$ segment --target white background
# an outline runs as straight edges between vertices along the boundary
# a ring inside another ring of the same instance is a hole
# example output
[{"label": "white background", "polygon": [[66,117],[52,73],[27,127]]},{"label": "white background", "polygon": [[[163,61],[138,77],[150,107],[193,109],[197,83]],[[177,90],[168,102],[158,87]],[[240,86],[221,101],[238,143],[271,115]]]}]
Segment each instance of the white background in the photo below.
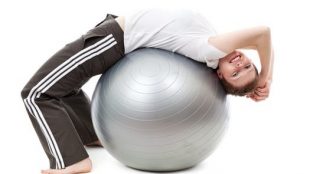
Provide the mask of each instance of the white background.
[{"label": "white background", "polygon": [[[132,0],[128,1],[112,0],[91,1],[65,0],[41,1],[30,0],[24,1],[11,0],[6,2],[1,1],[0,8],[0,36],[1,65],[0,70],[1,82],[0,86],[1,90],[0,130],[1,144],[0,142],[1,173],[20,173],[35,174],[48,167],[48,162],[26,112],[20,96],[21,89],[40,66],[53,54],[66,44],[77,38],[104,18],[107,12],[122,15],[132,10],[147,7],[188,8],[203,12],[219,32],[223,32],[258,25],[266,25],[271,26],[275,55],[274,79],[270,98],[264,102],[256,103],[244,98],[230,97],[231,107],[231,118],[230,127],[224,139],[216,151],[206,160],[195,168],[180,173],[201,173],[216,174],[233,173],[244,174],[279,173],[310,174],[310,140],[309,69],[309,41],[310,37],[309,8],[305,1],[296,0],[292,1],[251,0],[236,0],[232,1],[218,0],[192,0],[188,1],[174,0],[156,0],[152,1],[142,0]],[[123,166],[107,153],[106,149],[88,149],[94,165],[92,173],[143,173]],[[83,87],[91,97],[98,77],[95,77]],[[255,53],[250,52],[248,54],[258,61]]]}]

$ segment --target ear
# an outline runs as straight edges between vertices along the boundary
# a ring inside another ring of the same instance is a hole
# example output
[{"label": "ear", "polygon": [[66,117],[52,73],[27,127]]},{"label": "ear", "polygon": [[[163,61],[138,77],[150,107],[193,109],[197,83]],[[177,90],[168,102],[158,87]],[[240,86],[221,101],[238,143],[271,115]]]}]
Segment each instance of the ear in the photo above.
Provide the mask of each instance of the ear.
[{"label": "ear", "polygon": [[217,73],[218,77],[221,79],[223,79],[223,75],[218,68]]}]

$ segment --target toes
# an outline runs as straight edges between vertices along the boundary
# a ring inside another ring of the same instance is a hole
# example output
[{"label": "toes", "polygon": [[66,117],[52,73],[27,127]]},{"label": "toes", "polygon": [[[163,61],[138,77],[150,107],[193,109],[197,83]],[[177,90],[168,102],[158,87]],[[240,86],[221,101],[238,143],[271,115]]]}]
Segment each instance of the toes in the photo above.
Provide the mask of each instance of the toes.
[{"label": "toes", "polygon": [[46,171],[48,170],[41,170],[41,174],[50,174]]},{"label": "toes", "polygon": [[60,174],[64,173],[60,170],[51,169],[49,170],[41,170],[41,174]]}]

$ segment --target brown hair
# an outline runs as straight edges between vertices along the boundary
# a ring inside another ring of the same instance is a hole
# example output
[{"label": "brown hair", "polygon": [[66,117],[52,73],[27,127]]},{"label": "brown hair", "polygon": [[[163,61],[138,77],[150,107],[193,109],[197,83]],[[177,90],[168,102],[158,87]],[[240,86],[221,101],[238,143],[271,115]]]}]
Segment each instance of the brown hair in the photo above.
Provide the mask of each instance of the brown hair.
[{"label": "brown hair", "polygon": [[220,79],[220,81],[224,88],[227,93],[232,95],[239,96],[244,96],[248,93],[254,91],[255,88],[258,82],[259,74],[258,76],[258,71],[255,65],[253,64],[256,73],[255,74],[255,78],[251,81],[245,85],[241,87],[236,87],[229,83],[224,77]]}]

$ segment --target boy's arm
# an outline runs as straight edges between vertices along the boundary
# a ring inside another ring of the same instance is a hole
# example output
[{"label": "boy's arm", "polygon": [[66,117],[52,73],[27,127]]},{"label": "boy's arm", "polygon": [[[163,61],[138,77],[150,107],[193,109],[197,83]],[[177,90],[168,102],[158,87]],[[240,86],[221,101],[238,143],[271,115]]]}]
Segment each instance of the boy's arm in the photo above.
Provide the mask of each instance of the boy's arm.
[{"label": "boy's arm", "polygon": [[274,56],[274,52],[272,48],[272,50],[271,61],[269,74],[268,74],[266,82],[264,86],[262,87],[257,87],[254,92],[246,96],[249,97],[255,101],[260,101],[265,99],[269,96],[271,83],[272,83],[273,73]]},{"label": "boy's arm", "polygon": [[273,72],[274,58],[274,49],[272,48],[271,58],[271,62],[269,74],[268,79],[272,81],[273,76]]}]

